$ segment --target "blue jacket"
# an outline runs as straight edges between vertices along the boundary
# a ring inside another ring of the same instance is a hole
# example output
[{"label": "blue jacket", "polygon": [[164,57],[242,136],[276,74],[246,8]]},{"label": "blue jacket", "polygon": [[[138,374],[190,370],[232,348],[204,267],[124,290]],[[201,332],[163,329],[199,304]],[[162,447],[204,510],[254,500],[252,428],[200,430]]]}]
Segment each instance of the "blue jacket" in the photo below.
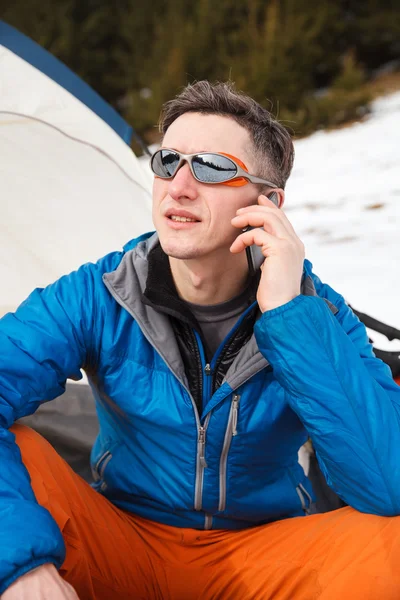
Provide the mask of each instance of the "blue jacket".
[{"label": "blue jacket", "polygon": [[16,578],[41,563],[52,562],[59,568],[64,558],[64,545],[60,531],[50,514],[36,503],[12,433],[7,430],[15,420],[35,411],[41,402],[62,395],[67,378],[81,379],[81,368],[86,371],[97,401],[100,431],[91,456],[96,489],[118,506],[146,518],[179,527],[236,529],[306,513],[313,493],[297,459],[297,451],[310,435],[329,485],[349,504],[360,511],[392,516],[400,513],[400,461],[396,458],[400,437],[399,417],[400,389],[392,380],[388,367],[374,356],[365,328],[348,307],[342,297],[312,274],[310,262],[305,262],[302,294],[287,304],[263,314],[256,323],[253,337],[240,351],[215,394],[204,398],[202,415],[197,413],[168,317],[141,302],[146,281],[148,252],[157,242],[157,236],[145,235],[94,264],[87,264],[44,289],[36,289],[17,311],[0,320],[0,530],[0,594]]}]

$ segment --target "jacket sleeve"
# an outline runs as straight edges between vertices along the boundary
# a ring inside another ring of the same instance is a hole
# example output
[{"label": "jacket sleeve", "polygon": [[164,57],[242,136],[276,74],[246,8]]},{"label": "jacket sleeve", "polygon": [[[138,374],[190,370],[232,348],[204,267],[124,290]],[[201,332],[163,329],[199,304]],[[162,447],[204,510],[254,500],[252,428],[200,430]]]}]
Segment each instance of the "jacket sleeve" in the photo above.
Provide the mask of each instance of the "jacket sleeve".
[{"label": "jacket sleeve", "polygon": [[8,429],[18,418],[34,412],[41,402],[55,398],[64,392],[66,379],[71,377],[77,380],[82,377],[80,369],[86,362],[90,353],[93,324],[93,275],[94,265],[86,265],[76,272],[62,278],[48,288],[35,290],[14,314],[8,314],[0,320],[0,537],[0,594],[17,578],[26,572],[46,562],[51,562],[60,567],[64,559],[65,550],[61,532],[49,512],[37,504],[30,483],[29,475],[22,463],[19,450],[14,440],[14,436]]},{"label": "jacket sleeve", "polygon": [[[270,363],[277,379],[285,390],[288,403],[302,421],[312,440],[322,470],[331,488],[351,506],[360,511],[389,516],[400,514],[400,389],[393,380],[389,368],[375,356],[365,328],[339,294],[313,276],[314,283],[318,296],[298,296],[289,303],[263,314],[254,329],[259,349]],[[335,316],[325,300],[331,301],[339,310]]]}]

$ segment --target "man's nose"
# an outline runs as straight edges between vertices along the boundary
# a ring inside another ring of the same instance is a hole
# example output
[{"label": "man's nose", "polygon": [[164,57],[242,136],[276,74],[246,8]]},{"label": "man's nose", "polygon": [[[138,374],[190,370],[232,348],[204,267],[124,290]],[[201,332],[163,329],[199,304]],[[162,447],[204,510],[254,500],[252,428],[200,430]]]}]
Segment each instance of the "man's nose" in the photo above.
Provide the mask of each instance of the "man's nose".
[{"label": "man's nose", "polygon": [[169,194],[173,199],[178,200],[183,198],[187,198],[193,200],[198,196],[197,186],[197,182],[193,176],[187,162],[185,162],[170,181],[169,186]]}]

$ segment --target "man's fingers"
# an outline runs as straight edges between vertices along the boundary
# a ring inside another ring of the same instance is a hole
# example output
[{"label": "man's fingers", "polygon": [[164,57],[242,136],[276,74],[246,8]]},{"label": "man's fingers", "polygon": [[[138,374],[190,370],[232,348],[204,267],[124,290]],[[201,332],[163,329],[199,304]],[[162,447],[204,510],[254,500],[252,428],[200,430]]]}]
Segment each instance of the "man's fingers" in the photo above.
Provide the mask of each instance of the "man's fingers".
[{"label": "man's fingers", "polygon": [[291,229],[287,227],[285,222],[278,218],[276,214],[272,213],[266,213],[265,210],[252,210],[254,211],[242,212],[232,219],[232,225],[238,228],[244,228],[248,226],[264,229],[275,236],[283,238],[292,237],[293,233]]},{"label": "man's fingers", "polygon": [[267,206],[272,207],[279,210],[279,207],[271,200],[265,194],[261,194],[258,198],[258,202],[259,204]]},{"label": "man's fingers", "polygon": [[[261,204],[253,205],[241,208],[237,210],[237,215],[245,214],[249,212],[259,212],[265,214],[273,214],[285,224],[288,230],[295,234],[295,230],[283,210],[279,209],[268,200],[268,205]],[[262,198],[262,196],[259,197]]]},{"label": "man's fingers", "polygon": [[260,246],[263,252],[267,257],[267,250],[273,246],[279,245],[280,240],[274,236],[262,229],[258,227],[256,228],[245,232],[238,236],[229,249],[233,253],[241,253],[246,247],[254,245]]}]

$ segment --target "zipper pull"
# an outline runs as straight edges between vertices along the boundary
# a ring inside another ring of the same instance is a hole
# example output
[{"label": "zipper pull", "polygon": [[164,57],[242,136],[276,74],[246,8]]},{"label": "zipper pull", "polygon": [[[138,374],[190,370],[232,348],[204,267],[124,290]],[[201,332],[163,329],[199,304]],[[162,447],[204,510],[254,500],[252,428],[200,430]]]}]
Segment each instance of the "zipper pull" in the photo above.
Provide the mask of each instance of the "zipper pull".
[{"label": "zipper pull", "polygon": [[240,399],[240,395],[236,395],[233,397],[232,408],[232,436],[236,436],[237,434],[238,411],[238,407]]},{"label": "zipper pull", "polygon": [[198,446],[198,450],[200,463],[203,468],[207,468],[208,466],[205,459],[205,431],[204,427],[200,427],[199,429]]},{"label": "zipper pull", "polygon": [[210,374],[211,376],[212,372],[211,367],[209,363],[207,363],[204,368],[205,375],[209,376]]}]

